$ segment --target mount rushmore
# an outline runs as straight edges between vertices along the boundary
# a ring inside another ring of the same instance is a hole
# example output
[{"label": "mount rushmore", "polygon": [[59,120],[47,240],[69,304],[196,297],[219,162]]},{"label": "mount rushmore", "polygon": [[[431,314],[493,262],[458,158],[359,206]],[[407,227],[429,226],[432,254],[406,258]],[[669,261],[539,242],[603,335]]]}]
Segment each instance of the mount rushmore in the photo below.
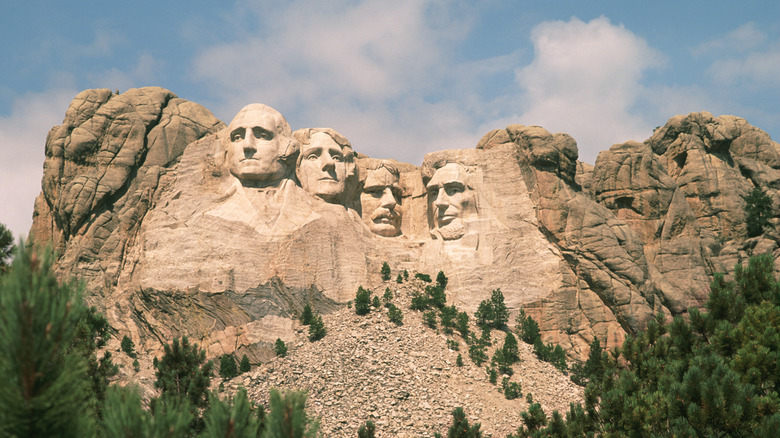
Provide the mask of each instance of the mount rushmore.
[{"label": "mount rushmore", "polygon": [[[41,193],[36,200],[31,239],[38,244],[52,242],[59,255],[58,274],[81,278],[87,285],[87,301],[103,311],[114,329],[129,335],[141,349],[154,350],[175,336],[187,335],[202,342],[211,355],[235,352],[260,360],[270,356],[274,339],[291,339],[297,316],[306,302],[326,313],[354,299],[357,286],[385,290],[379,271],[385,261],[393,270],[448,275],[447,300],[470,313],[497,288],[514,314],[523,308],[540,323],[545,341],[559,343],[582,357],[595,336],[611,347],[620,343],[626,333],[642,329],[655,314],[676,315],[705,302],[712,273],[727,272],[753,254],[772,252],[780,271],[780,145],[741,118],[698,113],[673,117],[643,142],[618,143],[600,154],[594,166],[579,161],[575,139],[534,126],[513,125],[487,133],[474,148],[444,150],[427,154],[420,166],[366,156],[333,128],[292,129],[280,113],[264,104],[249,104],[226,125],[204,108],[161,88],[147,87],[116,94],[106,89],[85,90],[73,100],[62,123],[48,133]],[[746,236],[744,198],[756,186],[773,198],[772,218],[760,237]]]}]

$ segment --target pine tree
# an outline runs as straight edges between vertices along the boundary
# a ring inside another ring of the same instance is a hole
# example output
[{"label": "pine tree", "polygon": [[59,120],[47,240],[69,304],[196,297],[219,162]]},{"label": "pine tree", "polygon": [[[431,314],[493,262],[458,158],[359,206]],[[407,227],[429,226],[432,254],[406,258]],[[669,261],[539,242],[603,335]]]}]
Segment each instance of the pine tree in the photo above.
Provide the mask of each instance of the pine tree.
[{"label": "pine tree", "polygon": [[288,349],[284,341],[279,338],[275,341],[275,352],[278,357],[285,357],[287,353]]},{"label": "pine tree", "polygon": [[313,311],[311,305],[307,302],[304,307],[299,319],[302,325],[309,325],[311,322],[313,315]]},{"label": "pine tree", "polygon": [[492,304],[490,300],[484,300],[480,302],[478,309],[475,313],[475,318],[477,326],[482,327],[489,327],[493,318],[493,311]]},{"label": "pine tree", "polygon": [[400,284],[403,283],[403,277],[401,273],[399,273],[396,278],[396,283]]},{"label": "pine tree", "polygon": [[80,298],[81,291],[72,284],[59,284],[51,270],[54,258],[49,250],[39,254],[28,250],[22,241],[17,249],[12,266],[0,279],[0,383],[0,436],[89,436],[92,432],[88,417],[90,408],[88,391],[89,379],[84,357],[70,348],[76,341],[80,321],[85,311]]},{"label": "pine tree", "polygon": [[395,306],[394,304],[390,304],[388,311],[388,317],[391,322],[398,326],[403,325],[403,316],[400,309]]},{"label": "pine tree", "polygon": [[370,313],[371,299],[371,292],[365,289],[360,286],[357,291],[354,304],[355,308],[356,315],[365,315]]},{"label": "pine tree", "polygon": [[368,420],[358,428],[358,438],[375,438],[375,426],[372,421]]},{"label": "pine tree", "polygon": [[4,224],[0,223],[0,274],[2,274],[8,267],[9,260],[11,257],[15,249],[13,235],[12,233]]},{"label": "pine tree", "polygon": [[387,262],[383,262],[383,264],[380,272],[382,277],[383,282],[384,281],[389,281],[391,277],[391,270]]},{"label": "pine tree", "polygon": [[468,326],[469,318],[468,314],[465,312],[460,312],[457,316],[456,328],[459,332],[463,338],[463,339],[468,340],[469,330]]},{"label": "pine tree", "polygon": [[448,438],[481,438],[482,434],[480,430],[481,426],[478,422],[471,426],[470,427],[468,420],[462,407],[457,407],[453,412],[453,421],[448,431]]},{"label": "pine tree", "polygon": [[492,291],[491,298],[493,317],[491,323],[492,327],[496,329],[501,329],[505,327],[509,319],[509,314],[508,309],[504,302],[504,297],[500,289],[496,289]]},{"label": "pine tree", "polygon": [[164,344],[164,353],[161,359],[155,358],[153,362],[156,378],[155,387],[160,389],[163,396],[167,396],[188,401],[193,407],[204,408],[208,406],[207,392],[212,374],[213,368],[213,363],[206,360],[205,351],[199,349],[197,344],[190,344],[186,336],[180,340],[176,338],[169,344]]},{"label": "pine tree", "polygon": [[537,339],[540,339],[540,330],[538,325],[534,319],[529,316],[527,316],[524,309],[521,309],[516,319],[517,328],[518,334],[523,342],[532,345],[536,344]]},{"label": "pine tree", "polygon": [[134,343],[131,338],[130,338],[126,335],[123,336],[121,343],[121,350],[125,352],[129,357],[134,358],[135,356],[134,347]]},{"label": "pine tree", "polygon": [[307,397],[306,392],[289,392],[285,393],[284,398],[277,390],[273,389],[270,392],[270,410],[265,419],[265,430],[262,436],[270,438],[293,438],[316,437],[319,426],[319,420],[309,418],[305,411],[305,404]]},{"label": "pine tree", "polygon": [[446,276],[443,271],[439,271],[436,280],[437,285],[443,290],[446,288],[448,282],[448,278]]},{"label": "pine tree", "polygon": [[223,354],[220,358],[220,364],[219,375],[224,379],[231,379],[239,375],[237,365],[234,356],[231,354]]},{"label": "pine tree", "polygon": [[138,387],[121,387],[117,385],[112,385],[107,392],[102,424],[103,436],[110,437],[130,437],[135,438],[156,437],[184,438],[192,435],[191,423],[193,419],[192,409],[186,401],[173,397],[167,396],[155,402],[148,411],[143,409]]},{"label": "pine tree", "polygon": [[319,314],[315,314],[309,327],[309,339],[312,343],[321,339],[326,335],[327,331],[324,325],[322,318]]},{"label": "pine tree", "polygon": [[748,195],[745,199],[745,204],[746,222],[748,237],[753,237],[761,235],[764,229],[767,225],[772,215],[772,198],[764,192],[760,187],[755,187]]},{"label": "pine tree", "polygon": [[205,421],[205,430],[198,436],[201,438],[255,438],[259,436],[260,428],[259,420],[252,416],[252,404],[249,400],[245,389],[240,388],[235,394],[232,400],[224,401],[213,395],[210,402],[210,408],[204,419]]},{"label": "pine tree", "polygon": [[250,371],[251,369],[251,365],[248,356],[244,354],[241,359],[239,366],[239,369],[241,373],[245,373]]}]

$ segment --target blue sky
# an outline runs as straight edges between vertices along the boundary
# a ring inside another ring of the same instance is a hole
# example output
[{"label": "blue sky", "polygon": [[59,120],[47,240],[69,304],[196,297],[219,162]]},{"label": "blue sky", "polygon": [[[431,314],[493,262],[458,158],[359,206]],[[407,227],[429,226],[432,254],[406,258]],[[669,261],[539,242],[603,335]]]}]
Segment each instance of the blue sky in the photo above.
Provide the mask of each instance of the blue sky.
[{"label": "blue sky", "polygon": [[393,158],[419,165],[427,152],[448,148],[471,148],[487,131],[515,123],[541,126],[553,132],[565,132],[577,139],[581,160],[593,163],[599,151],[626,140],[644,140],[670,117],[695,111],[737,115],[780,139],[780,13],[779,1],[565,1],[331,0],[205,2],[109,1],[7,1],[0,17],[0,199],[0,222],[8,225],[17,236],[30,230],[34,198],[40,190],[45,138],[50,127],[61,123],[70,100],[83,88],[127,89],[144,86],[162,86],[184,98],[201,104],[227,123],[243,105],[259,101],[280,110],[294,128],[330,126],[349,138],[357,151],[379,158]]}]

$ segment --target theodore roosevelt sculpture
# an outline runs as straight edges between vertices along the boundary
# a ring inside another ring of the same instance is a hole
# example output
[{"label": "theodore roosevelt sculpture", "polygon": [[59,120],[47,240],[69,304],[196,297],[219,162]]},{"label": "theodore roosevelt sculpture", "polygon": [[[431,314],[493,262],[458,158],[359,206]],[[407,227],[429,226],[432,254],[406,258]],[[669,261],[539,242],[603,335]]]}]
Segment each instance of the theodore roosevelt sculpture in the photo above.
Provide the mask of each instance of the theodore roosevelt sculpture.
[{"label": "theodore roosevelt sculpture", "polygon": [[393,237],[400,235],[401,219],[401,214],[399,206],[401,197],[401,189],[399,185],[399,170],[391,164],[386,162],[380,162],[373,169],[369,167],[366,171],[365,179],[360,197],[362,216],[364,222],[374,234],[385,237]]},{"label": "theodore roosevelt sculpture", "polygon": [[322,199],[328,203],[346,205],[348,189],[351,182],[357,176],[353,150],[348,140],[335,131],[329,128],[310,128],[295,131],[294,136],[301,145],[301,151],[296,168],[296,174],[303,189],[309,193]]}]

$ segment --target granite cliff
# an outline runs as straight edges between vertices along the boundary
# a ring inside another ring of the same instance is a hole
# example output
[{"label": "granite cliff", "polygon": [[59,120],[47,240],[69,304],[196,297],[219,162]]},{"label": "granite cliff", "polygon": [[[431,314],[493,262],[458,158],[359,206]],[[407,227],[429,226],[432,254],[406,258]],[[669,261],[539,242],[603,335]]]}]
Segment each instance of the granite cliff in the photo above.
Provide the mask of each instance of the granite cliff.
[{"label": "granite cliff", "polygon": [[[60,275],[80,277],[87,285],[89,302],[99,307],[119,333],[128,334],[143,351],[155,352],[174,336],[187,335],[203,343],[211,356],[236,351],[257,360],[268,360],[273,339],[294,339],[295,319],[306,301],[328,314],[354,298],[357,287],[380,288],[380,266],[387,261],[395,276],[399,271],[448,274],[447,300],[470,312],[500,287],[513,314],[523,308],[541,324],[544,340],[558,343],[582,357],[594,336],[614,347],[658,312],[674,316],[704,302],[712,273],[727,272],[753,254],[771,252],[780,269],[780,145],[741,118],[698,113],[674,117],[644,142],[626,142],[601,153],[594,166],[579,162],[576,141],[566,134],[553,134],[537,126],[514,125],[487,133],[474,149],[453,149],[427,154],[421,166],[367,157],[339,133],[325,128],[292,130],[281,115],[264,105],[248,105],[227,126],[204,108],[160,88],[140,88],[117,95],[108,90],[85,90],[74,99],[62,123],[48,133],[41,194],[36,200],[31,238],[37,243],[52,242],[61,255],[57,266]],[[761,187],[773,200],[772,217],[762,236],[747,238],[743,199],[753,187]]]}]

